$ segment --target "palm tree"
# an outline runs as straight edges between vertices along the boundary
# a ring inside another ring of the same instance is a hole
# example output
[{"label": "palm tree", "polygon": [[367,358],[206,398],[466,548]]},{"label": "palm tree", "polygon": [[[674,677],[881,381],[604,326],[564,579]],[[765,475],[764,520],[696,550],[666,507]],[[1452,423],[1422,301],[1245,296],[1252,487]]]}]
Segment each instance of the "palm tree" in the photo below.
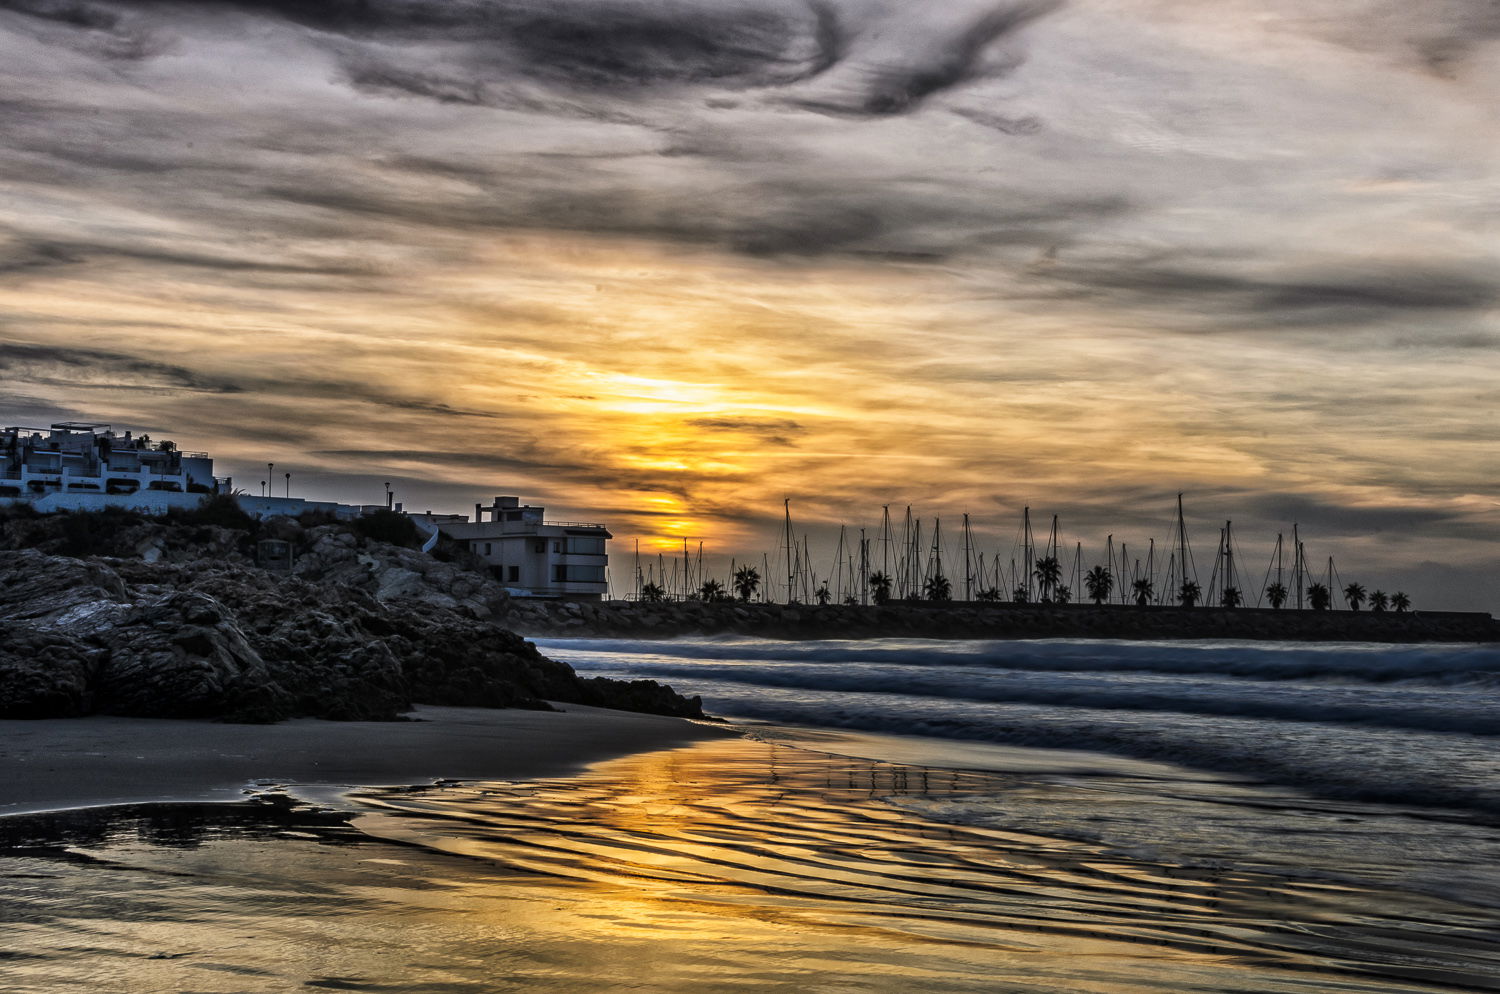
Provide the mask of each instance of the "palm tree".
[{"label": "palm tree", "polygon": [[1072,594],[1071,588],[1065,585],[1060,585],[1055,588],[1053,595],[1053,602],[1060,605],[1068,604],[1071,600]]},{"label": "palm tree", "polygon": [[697,592],[698,598],[706,602],[717,602],[725,600],[727,596],[722,584],[717,579],[709,579],[704,581]]},{"label": "palm tree", "polygon": [[1329,590],[1326,586],[1320,583],[1313,583],[1308,587],[1307,594],[1312,609],[1316,611],[1323,611],[1329,608],[1331,597]]},{"label": "palm tree", "polygon": [[1201,597],[1201,589],[1198,583],[1194,581],[1183,581],[1179,591],[1179,602],[1185,608],[1193,608]]},{"label": "palm tree", "polygon": [[1029,603],[1029,594],[1025,585],[1018,585],[1012,593],[1012,599],[1013,603],[1023,605]]},{"label": "palm tree", "polygon": [[1221,594],[1221,606],[1225,608],[1232,609],[1238,607],[1242,600],[1241,593],[1237,587],[1226,587]]},{"label": "palm tree", "polygon": [[1149,578],[1136,579],[1132,584],[1132,589],[1134,593],[1137,606],[1145,606],[1149,604],[1153,593],[1153,583]]},{"label": "palm tree", "polygon": [[1273,609],[1280,609],[1284,604],[1288,595],[1288,591],[1279,581],[1266,588],[1266,592],[1267,598]]},{"label": "palm tree", "polygon": [[733,575],[732,583],[741,601],[748,602],[758,590],[761,580],[758,570],[748,565],[737,568]]},{"label": "palm tree", "polygon": [[831,600],[832,594],[826,581],[815,590],[815,597],[819,606],[826,606]]},{"label": "palm tree", "polygon": [[887,573],[877,571],[869,576],[868,581],[871,588],[872,597],[876,605],[885,605],[889,602],[892,586],[892,579]]},{"label": "palm tree", "polygon": [[655,583],[646,583],[640,589],[639,598],[643,601],[655,603],[663,601],[665,597],[665,592],[663,588]]},{"label": "palm tree", "polygon": [[1037,580],[1039,588],[1039,600],[1044,603],[1049,603],[1061,577],[1061,566],[1059,560],[1055,557],[1049,556],[1036,560],[1033,576]]},{"label": "palm tree", "polygon": [[1352,582],[1343,589],[1344,595],[1352,611],[1358,611],[1366,596],[1364,587],[1360,584]]},{"label": "palm tree", "polygon": [[1101,605],[1109,596],[1113,587],[1113,577],[1109,568],[1097,565],[1092,567],[1084,579],[1084,585],[1090,599],[1097,605]]},{"label": "palm tree", "polygon": [[951,594],[951,582],[939,572],[924,583],[924,593],[927,599],[933,601],[949,601]]},{"label": "palm tree", "polygon": [[1002,600],[1002,595],[999,589],[995,587],[989,587],[980,590],[976,594],[976,600],[981,602],[992,603]]},{"label": "palm tree", "polygon": [[1409,610],[1411,605],[1410,598],[1403,592],[1399,591],[1391,596],[1391,605],[1397,613],[1405,613]]},{"label": "palm tree", "polygon": [[1382,591],[1377,589],[1369,594],[1369,601],[1371,612],[1382,613],[1386,610],[1389,603],[1389,597]]}]

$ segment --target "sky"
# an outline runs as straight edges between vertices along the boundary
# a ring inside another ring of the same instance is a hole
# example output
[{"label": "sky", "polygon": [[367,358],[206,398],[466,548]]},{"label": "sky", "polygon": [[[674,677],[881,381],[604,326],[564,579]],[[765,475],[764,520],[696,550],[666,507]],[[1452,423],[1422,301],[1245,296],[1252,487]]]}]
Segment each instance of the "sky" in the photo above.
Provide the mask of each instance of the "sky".
[{"label": "sky", "polygon": [[1101,562],[1105,541],[1167,544],[1182,491],[1200,572],[1210,567],[1218,528],[1230,519],[1256,589],[1276,538],[1296,522],[1313,562],[1335,555],[1340,575],[1435,608],[1500,609],[1500,449],[1500,4],[1492,0],[1019,0],[194,0],[0,0],[0,422],[103,421],[210,451],[240,487],[257,494],[270,461],[299,496],[375,503],[389,483],[409,510],[462,511],[504,493],[612,527],[616,561],[703,543],[709,563],[758,558],[778,546],[785,497],[825,577],[839,524],[877,534],[883,505],[941,521],[950,546],[965,512],[988,555],[1010,556],[1023,507]]}]

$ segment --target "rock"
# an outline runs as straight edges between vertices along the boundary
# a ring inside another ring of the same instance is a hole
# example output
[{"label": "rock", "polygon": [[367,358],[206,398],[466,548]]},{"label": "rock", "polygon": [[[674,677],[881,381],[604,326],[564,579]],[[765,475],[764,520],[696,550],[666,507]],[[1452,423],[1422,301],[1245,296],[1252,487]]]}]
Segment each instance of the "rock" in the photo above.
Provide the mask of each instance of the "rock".
[{"label": "rock", "polygon": [[262,716],[270,721],[290,714],[285,692],[271,680],[268,667],[221,604],[199,593],[177,592],[159,602],[137,607],[108,632],[108,655],[96,681],[94,707],[101,713],[142,717],[204,717],[234,715]]},{"label": "rock", "polygon": [[60,630],[66,634],[80,634],[109,622],[124,613],[128,599],[125,584],[113,570],[97,562],[45,555],[33,549],[0,554],[0,617]]},{"label": "rock", "polygon": [[75,717],[92,711],[92,678],[101,651],[71,637],[26,626],[0,622],[0,718],[26,718],[30,719]]},{"label": "rock", "polygon": [[[0,705],[8,716],[56,716],[95,712],[156,717],[216,717],[244,721],[272,721],[295,715],[354,720],[391,720],[417,703],[546,709],[546,699],[671,714],[700,714],[698,707],[663,686],[639,687],[606,680],[581,681],[569,666],[544,658],[531,643],[479,616],[487,601],[464,602],[443,592],[440,585],[475,576],[446,563],[414,563],[402,548],[354,546],[327,532],[312,546],[320,551],[303,572],[322,575],[315,580],[264,571],[244,563],[211,559],[148,563],[140,559],[84,561],[27,550],[0,552]],[[489,596],[484,579],[469,583],[476,596]],[[565,615],[577,630],[584,625],[581,611]],[[532,604],[523,609],[537,617],[547,610]]]}]

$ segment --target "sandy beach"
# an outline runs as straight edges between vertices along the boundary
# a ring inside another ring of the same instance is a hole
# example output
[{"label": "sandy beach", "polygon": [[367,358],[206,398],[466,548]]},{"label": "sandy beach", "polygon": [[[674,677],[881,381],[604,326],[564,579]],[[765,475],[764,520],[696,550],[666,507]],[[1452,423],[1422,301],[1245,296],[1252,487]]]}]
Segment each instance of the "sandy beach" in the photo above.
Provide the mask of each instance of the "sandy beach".
[{"label": "sandy beach", "polygon": [[192,991],[208,994],[289,994],[310,989],[437,992],[844,992],[1196,994],[1443,994],[1500,990],[1500,885],[1494,771],[1493,651],[1450,646],[1175,645],[865,641],[854,643],[679,642],[545,644],[588,675],[685,682],[741,725],[727,727],[570,706],[562,713],[422,707],[413,722],[241,725],[103,718],[0,724],[0,820],[0,988],[20,994]]},{"label": "sandy beach", "polygon": [[568,704],[556,712],[418,706],[404,722],[336,722],[305,718],[272,725],[238,725],[205,721],[94,717],[32,721],[0,721],[0,816],[62,808],[155,801],[235,801],[255,782],[333,786],[420,784],[440,779],[498,780],[565,775],[599,760],[735,734],[710,724]]}]

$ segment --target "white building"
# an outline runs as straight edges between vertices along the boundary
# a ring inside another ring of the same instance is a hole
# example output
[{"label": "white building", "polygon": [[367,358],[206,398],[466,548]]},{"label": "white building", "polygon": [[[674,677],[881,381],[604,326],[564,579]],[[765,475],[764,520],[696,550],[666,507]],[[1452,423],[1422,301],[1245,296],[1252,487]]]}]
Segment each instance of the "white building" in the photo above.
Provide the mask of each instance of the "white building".
[{"label": "white building", "polygon": [[[232,493],[231,480],[213,476],[213,460],[204,452],[181,452],[172,441],[153,441],[147,435],[115,434],[109,425],[61,421],[46,429],[15,427],[0,429],[0,505],[27,504],[39,512],[94,511],[117,507],[155,515],[196,507],[206,494]],[[432,551],[439,532],[466,545],[513,595],[580,600],[600,600],[608,591],[606,541],[612,537],[602,524],[546,521],[543,507],[520,504],[517,497],[496,497],[491,506],[476,505],[473,521],[462,515],[409,514],[430,538],[423,550]],[[347,520],[383,510],[403,511],[388,492],[384,505],[351,505],[289,497],[233,495],[242,509],[254,518],[295,517],[308,512],[324,512]]]},{"label": "white building", "polygon": [[227,491],[228,481],[213,477],[213,460],[204,452],[182,452],[170,441],[153,442],[147,435],[115,434],[108,425],[61,421],[44,430],[17,426],[0,429],[0,497],[35,500],[52,495],[101,495],[124,497],[139,494],[204,494]]},{"label": "white building", "polygon": [[460,515],[411,515],[418,520],[437,527],[443,534],[463,543],[489,567],[493,576],[515,595],[578,600],[600,600],[608,591],[606,541],[612,537],[603,524],[545,520],[543,507],[520,504],[517,497],[498,496],[490,506],[476,505],[473,522]]}]

